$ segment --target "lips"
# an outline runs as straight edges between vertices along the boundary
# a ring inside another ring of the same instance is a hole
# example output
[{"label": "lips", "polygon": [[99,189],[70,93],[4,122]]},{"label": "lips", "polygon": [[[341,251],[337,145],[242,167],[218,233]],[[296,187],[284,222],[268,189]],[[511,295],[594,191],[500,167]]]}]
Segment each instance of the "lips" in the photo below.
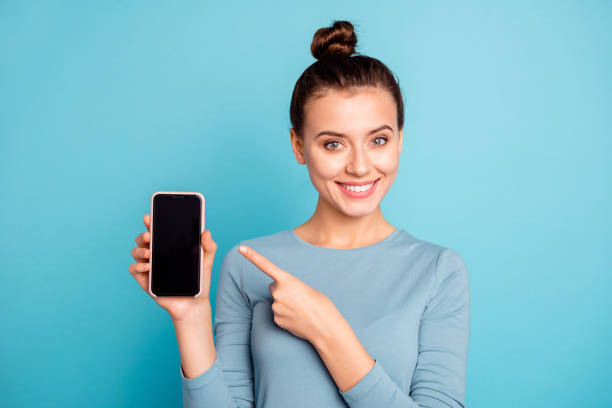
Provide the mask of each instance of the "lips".
[{"label": "lips", "polygon": [[[339,188],[344,194],[350,198],[365,198],[370,196],[374,191],[377,187],[378,181],[381,179],[375,179],[372,186],[368,190],[362,191],[352,191],[342,186],[342,183],[336,182]],[[361,185],[372,183],[372,181],[369,182],[358,184]]]},{"label": "lips", "polygon": [[375,179],[371,180],[362,182],[342,182],[336,181],[336,183],[348,185],[353,186],[360,186],[370,184],[378,180],[379,179]]}]

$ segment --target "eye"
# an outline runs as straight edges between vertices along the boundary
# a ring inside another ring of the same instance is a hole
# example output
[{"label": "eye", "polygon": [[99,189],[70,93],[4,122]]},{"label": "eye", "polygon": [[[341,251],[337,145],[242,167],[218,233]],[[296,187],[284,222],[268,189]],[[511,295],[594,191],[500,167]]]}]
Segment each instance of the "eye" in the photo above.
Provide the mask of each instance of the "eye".
[{"label": "eye", "polygon": [[[331,141],[324,144],[324,145],[327,149],[327,146],[335,143],[337,144],[341,142],[338,141]],[[328,147],[329,150],[339,150],[335,148],[333,148],[329,149]]]},{"label": "eye", "polygon": [[377,136],[374,140],[380,139],[384,140],[384,143],[376,143],[374,144],[382,145],[386,144],[388,140],[386,137],[380,136],[378,138]]},{"label": "eye", "polygon": [[[325,142],[324,147],[330,150],[339,150],[338,144],[340,146],[340,142],[336,140],[333,141]],[[386,144],[388,140],[388,138],[383,136],[379,136],[374,139],[374,141],[380,139],[384,141],[384,142],[375,143],[373,144],[378,145],[380,146]],[[332,145],[337,146],[335,147],[329,147],[327,146]]]}]

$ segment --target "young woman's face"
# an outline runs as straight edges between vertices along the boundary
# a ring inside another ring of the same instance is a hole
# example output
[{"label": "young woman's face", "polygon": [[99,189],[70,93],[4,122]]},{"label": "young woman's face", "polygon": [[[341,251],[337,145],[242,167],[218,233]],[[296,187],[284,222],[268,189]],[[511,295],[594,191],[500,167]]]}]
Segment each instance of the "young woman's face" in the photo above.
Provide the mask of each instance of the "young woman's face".
[{"label": "young woman's face", "polygon": [[[299,163],[307,165],[312,183],[321,196],[337,209],[350,216],[360,216],[368,214],[377,209],[384,196],[391,186],[397,174],[402,143],[402,131],[397,129],[397,114],[395,101],[389,92],[374,88],[366,88],[352,93],[330,90],[322,97],[311,100],[305,105],[305,122],[303,132],[303,143],[299,142],[293,128],[291,132],[291,140],[294,152]],[[363,191],[350,191],[343,185],[366,184],[358,189],[369,188]]]}]

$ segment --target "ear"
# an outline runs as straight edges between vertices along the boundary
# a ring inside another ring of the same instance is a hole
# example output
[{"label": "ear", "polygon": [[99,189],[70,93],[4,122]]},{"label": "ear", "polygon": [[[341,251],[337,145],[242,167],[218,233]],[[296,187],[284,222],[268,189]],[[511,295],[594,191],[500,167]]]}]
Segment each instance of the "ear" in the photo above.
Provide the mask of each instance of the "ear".
[{"label": "ear", "polygon": [[401,155],[403,140],[403,129],[399,131],[399,155]]},{"label": "ear", "polygon": [[303,151],[303,145],[293,127],[290,130],[290,139],[294,155],[299,164],[306,164]]}]

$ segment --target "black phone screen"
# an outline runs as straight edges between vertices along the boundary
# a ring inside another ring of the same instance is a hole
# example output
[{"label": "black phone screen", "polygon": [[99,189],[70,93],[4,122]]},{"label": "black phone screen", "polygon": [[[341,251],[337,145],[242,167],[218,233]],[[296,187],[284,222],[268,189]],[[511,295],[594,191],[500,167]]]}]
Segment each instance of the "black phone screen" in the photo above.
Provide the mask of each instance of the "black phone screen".
[{"label": "black phone screen", "polygon": [[151,291],[157,296],[194,296],[199,292],[200,282],[200,236],[202,209],[202,203],[199,196],[186,194],[157,194],[153,199],[153,205],[151,271]]}]

